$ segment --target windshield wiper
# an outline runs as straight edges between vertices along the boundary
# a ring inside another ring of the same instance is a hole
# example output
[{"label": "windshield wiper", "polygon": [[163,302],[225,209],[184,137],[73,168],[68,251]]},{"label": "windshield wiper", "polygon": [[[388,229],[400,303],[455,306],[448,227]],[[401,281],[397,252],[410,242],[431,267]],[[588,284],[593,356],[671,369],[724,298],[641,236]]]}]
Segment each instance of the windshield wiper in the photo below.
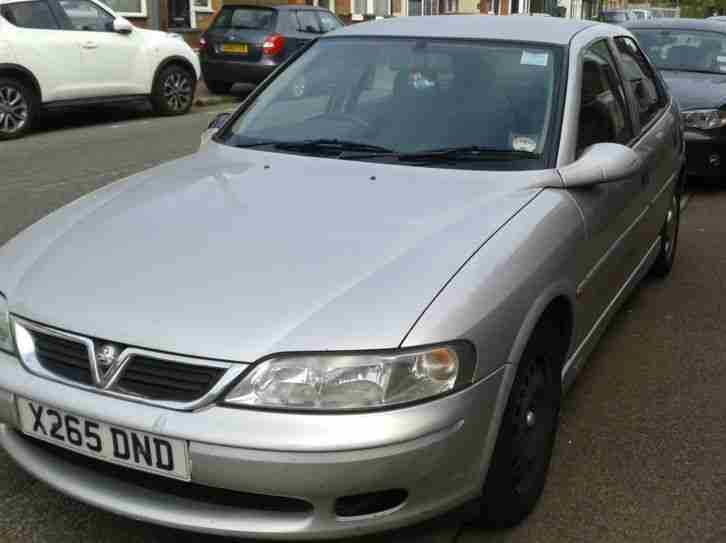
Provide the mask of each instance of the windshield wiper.
[{"label": "windshield wiper", "polygon": [[313,139],[307,140],[284,142],[278,142],[274,147],[285,150],[331,150],[345,152],[380,153],[383,154],[395,154],[394,150],[381,146],[348,140],[332,139]]},{"label": "windshield wiper", "polygon": [[374,154],[375,156],[384,155],[395,155],[395,151],[381,146],[352,141],[336,139],[312,139],[308,140],[278,141],[267,140],[248,143],[239,143],[234,146],[242,148],[269,146],[278,149],[284,150],[305,152],[328,151],[338,152],[342,155],[349,152],[354,153],[359,153]]},{"label": "windshield wiper", "polygon": [[500,160],[523,159],[536,159],[541,158],[540,154],[528,151],[500,149],[481,146],[472,145],[468,146],[450,147],[422,151],[411,153],[403,153],[398,155],[398,159],[405,162],[427,161],[440,160],[444,161],[459,160]]}]

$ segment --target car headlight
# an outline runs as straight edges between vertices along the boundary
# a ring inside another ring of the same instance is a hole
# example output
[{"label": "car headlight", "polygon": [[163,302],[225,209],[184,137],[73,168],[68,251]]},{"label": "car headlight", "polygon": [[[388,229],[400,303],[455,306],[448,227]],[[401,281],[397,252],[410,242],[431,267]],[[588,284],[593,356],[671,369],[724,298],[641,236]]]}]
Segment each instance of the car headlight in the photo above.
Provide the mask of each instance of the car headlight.
[{"label": "car headlight", "polygon": [[0,293],[0,350],[2,350],[10,353],[14,353],[15,349],[14,350],[12,335],[10,329],[9,311],[6,298]]},{"label": "car headlight", "polygon": [[726,112],[724,111],[713,109],[707,110],[697,110],[683,111],[681,114],[684,125],[687,128],[694,128],[702,130],[710,130],[726,126]]},{"label": "car headlight", "polygon": [[293,355],[285,355],[262,362],[247,372],[225,397],[225,404],[297,410],[342,410],[367,409],[403,404],[437,396],[460,388],[471,382],[474,364],[474,348],[466,342],[458,342],[451,345],[374,353],[337,354],[333,353]]}]

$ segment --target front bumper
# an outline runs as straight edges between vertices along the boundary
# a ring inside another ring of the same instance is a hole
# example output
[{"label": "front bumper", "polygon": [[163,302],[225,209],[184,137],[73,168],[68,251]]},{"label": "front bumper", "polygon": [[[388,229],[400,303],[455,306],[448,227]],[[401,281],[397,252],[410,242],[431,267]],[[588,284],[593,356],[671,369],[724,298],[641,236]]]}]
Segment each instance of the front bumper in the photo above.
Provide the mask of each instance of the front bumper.
[{"label": "front bumper", "polygon": [[685,131],[684,136],[686,144],[686,170],[689,175],[700,177],[711,178],[722,177],[726,171],[726,137],[722,136],[714,136],[700,132],[690,131]]},{"label": "front bumper", "polygon": [[[46,483],[84,502],[132,518],[178,528],[229,536],[307,539],[337,537],[391,529],[432,517],[476,496],[483,481],[496,433],[492,430],[505,402],[502,384],[510,378],[511,369],[507,365],[467,389],[441,399],[401,409],[357,414],[295,414],[212,406],[193,412],[174,411],[95,394],[29,374],[15,359],[0,352],[0,444],[17,463]],[[21,435],[17,429],[16,395],[39,401],[82,416],[172,438],[188,440],[192,471],[192,484],[234,491],[223,505],[191,492],[183,496],[167,490],[166,481],[145,474],[143,485],[121,475],[94,468],[95,462],[75,462],[48,446]],[[393,489],[402,489],[409,493],[405,501],[390,509],[364,516],[342,517],[335,515],[334,504],[341,497]],[[311,505],[308,511],[276,509],[274,505],[260,509],[250,505],[250,499],[234,500],[234,492],[267,496],[297,498]]]}]

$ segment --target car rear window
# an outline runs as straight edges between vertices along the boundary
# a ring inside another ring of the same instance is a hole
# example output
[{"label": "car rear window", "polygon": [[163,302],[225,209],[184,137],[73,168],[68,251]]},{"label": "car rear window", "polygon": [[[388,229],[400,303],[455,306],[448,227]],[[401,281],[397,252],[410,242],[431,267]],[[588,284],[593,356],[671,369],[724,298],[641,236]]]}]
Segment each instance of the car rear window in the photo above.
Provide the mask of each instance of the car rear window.
[{"label": "car rear window", "polygon": [[261,8],[225,6],[212,24],[212,28],[228,28],[258,30],[274,30],[277,14],[274,10]]},{"label": "car rear window", "polygon": [[0,6],[0,14],[11,23],[16,26],[24,28],[39,29],[58,29],[59,26],[47,3],[43,1],[28,2],[16,3],[3,6]]},{"label": "car rear window", "polygon": [[627,14],[623,12],[603,12],[602,17],[602,22],[624,22],[628,20]]}]

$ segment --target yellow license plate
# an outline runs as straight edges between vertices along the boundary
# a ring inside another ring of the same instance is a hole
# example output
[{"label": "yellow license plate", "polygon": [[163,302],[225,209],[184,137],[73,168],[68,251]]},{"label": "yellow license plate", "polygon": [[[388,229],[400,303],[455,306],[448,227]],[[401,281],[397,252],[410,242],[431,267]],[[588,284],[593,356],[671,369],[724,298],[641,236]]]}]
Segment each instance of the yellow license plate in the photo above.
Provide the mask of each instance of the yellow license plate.
[{"label": "yellow license plate", "polygon": [[247,54],[248,52],[248,44],[222,44],[221,49],[222,52],[226,53]]}]

